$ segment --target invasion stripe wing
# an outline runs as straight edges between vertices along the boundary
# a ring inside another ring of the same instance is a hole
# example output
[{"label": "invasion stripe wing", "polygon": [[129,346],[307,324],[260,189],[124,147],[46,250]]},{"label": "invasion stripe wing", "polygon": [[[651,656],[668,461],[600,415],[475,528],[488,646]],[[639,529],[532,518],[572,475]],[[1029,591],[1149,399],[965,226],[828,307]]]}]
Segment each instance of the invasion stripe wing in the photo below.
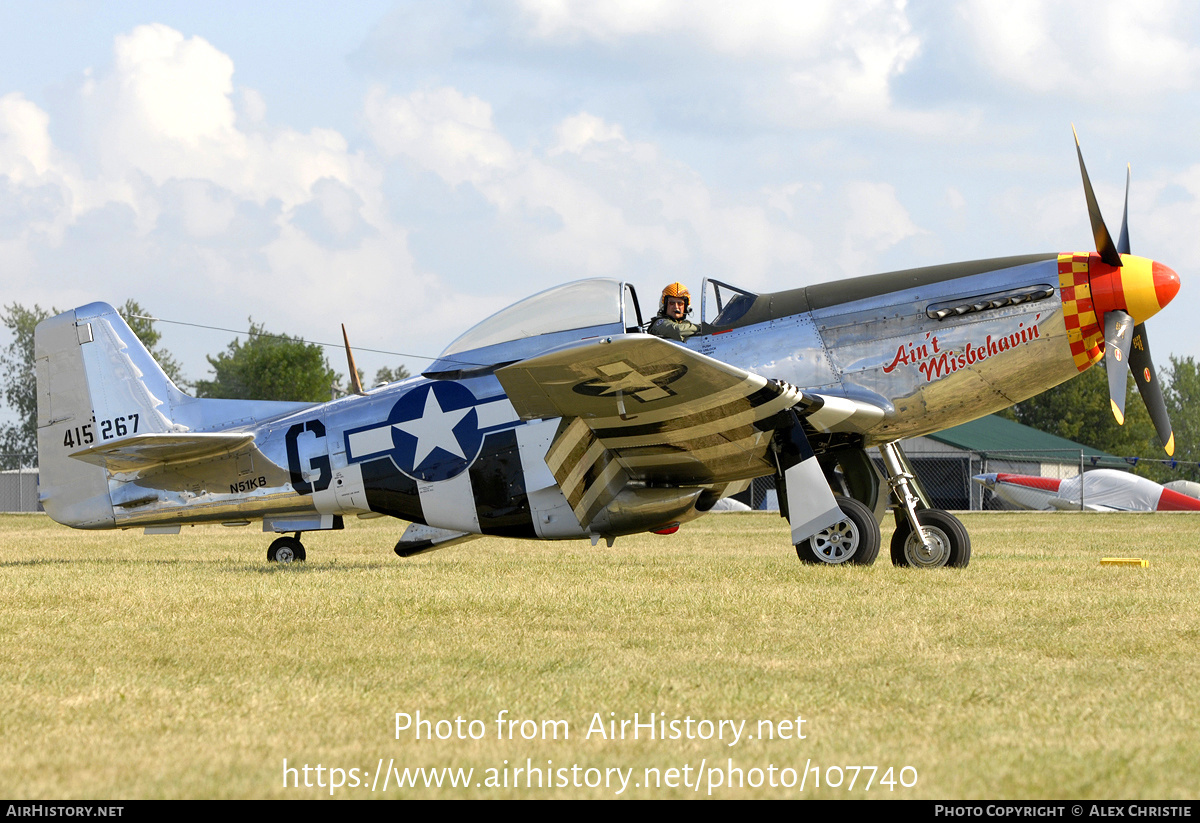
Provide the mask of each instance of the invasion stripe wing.
[{"label": "invasion stripe wing", "polygon": [[545,461],[581,523],[587,524],[630,482],[658,486],[712,486],[769,474],[777,469],[769,448],[779,414],[794,406],[820,429],[862,430],[882,417],[882,409],[848,400],[809,395],[790,385],[757,375],[652,336],[628,335],[566,348],[502,368],[496,374],[518,414],[525,419],[562,417],[562,423]]}]

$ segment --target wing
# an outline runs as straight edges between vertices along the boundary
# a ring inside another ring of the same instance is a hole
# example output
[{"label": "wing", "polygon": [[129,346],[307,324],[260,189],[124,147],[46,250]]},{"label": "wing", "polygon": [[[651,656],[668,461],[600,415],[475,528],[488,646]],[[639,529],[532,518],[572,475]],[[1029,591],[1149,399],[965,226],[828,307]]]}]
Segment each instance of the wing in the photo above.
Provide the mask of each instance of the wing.
[{"label": "wing", "polygon": [[[794,426],[793,408],[819,430],[863,430],[883,416],[881,409],[842,399],[808,395],[784,382],[771,380],[650,335],[627,335],[563,348],[498,370],[497,375],[516,411],[523,419],[560,418],[564,420],[545,460],[581,522],[586,524],[630,482],[652,486],[713,486],[787,470],[770,447],[776,431]],[[812,485],[817,480],[828,496],[813,517],[823,520],[832,496],[813,460],[804,473],[805,497],[814,497]],[[795,462],[800,463],[813,455],[805,441]],[[789,512],[794,528],[798,512]]]}]

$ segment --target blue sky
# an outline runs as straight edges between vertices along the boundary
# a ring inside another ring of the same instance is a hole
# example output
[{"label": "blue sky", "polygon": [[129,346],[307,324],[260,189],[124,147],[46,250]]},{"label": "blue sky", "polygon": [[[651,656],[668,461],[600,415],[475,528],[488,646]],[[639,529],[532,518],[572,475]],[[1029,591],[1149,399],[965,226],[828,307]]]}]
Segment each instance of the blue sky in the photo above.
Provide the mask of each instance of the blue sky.
[{"label": "blue sky", "polygon": [[[1200,357],[1200,337],[1188,312],[1200,290],[1200,6],[1179,2],[830,2],[580,1],[282,3],[48,1],[0,5],[0,261],[4,301],[66,308],[99,299],[119,305],[132,296],[157,317],[243,330],[250,316],[274,330],[334,342],[344,321],[356,346],[432,357],[462,330],[514,300],[561,282],[592,276],[628,278],[651,304],[664,283],[680,279],[697,292],[705,275],[764,291],[957,260],[1093,248],[1070,130],[1075,123],[1107,222],[1118,230],[1126,161],[1133,165],[1130,226],[1133,252],[1166,262],[1182,275],[1181,296],[1150,325],[1159,365],[1172,353]],[[164,341],[192,380],[210,376],[204,356],[222,350],[233,335],[163,323]],[[426,360],[361,354],[363,370],[402,363],[419,372]]]}]

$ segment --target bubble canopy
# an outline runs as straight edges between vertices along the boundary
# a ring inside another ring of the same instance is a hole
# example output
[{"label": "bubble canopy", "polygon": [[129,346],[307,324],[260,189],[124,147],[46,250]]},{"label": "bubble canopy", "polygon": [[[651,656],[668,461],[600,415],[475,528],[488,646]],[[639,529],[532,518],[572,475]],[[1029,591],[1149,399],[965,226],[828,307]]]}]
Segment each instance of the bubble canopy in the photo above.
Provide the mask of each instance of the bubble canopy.
[{"label": "bubble canopy", "polygon": [[608,334],[620,334],[640,323],[640,316],[626,320],[625,293],[630,292],[636,313],[636,300],[631,287],[619,280],[606,278],[576,281],[539,292],[492,315],[462,334],[449,345],[425,375],[471,370],[514,361],[577,340]]}]

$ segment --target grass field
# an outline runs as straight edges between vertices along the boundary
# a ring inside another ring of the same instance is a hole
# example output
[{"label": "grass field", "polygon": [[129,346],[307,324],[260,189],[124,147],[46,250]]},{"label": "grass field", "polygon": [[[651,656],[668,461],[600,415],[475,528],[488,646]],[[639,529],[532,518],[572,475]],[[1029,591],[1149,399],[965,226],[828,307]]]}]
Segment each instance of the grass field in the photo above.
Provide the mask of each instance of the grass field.
[{"label": "grass field", "polygon": [[[15,798],[298,798],[332,797],[602,797],[1041,798],[1197,798],[1200,790],[1200,516],[1056,514],[964,515],[974,546],[969,569],[925,571],[892,568],[884,550],[876,567],[814,568],[798,563],[777,515],[733,514],[702,518],[670,536],[620,538],[614,547],[486,539],[403,561],[390,552],[404,525],[390,520],[356,521],[345,530],[307,535],[309,563],[278,566],[265,562],[266,536],[249,528],[194,527],[177,536],[74,532],[39,516],[0,516],[0,571],[4,579],[0,642],[0,796]],[[415,768],[474,769],[467,788],[428,787],[397,789],[397,770]],[[594,721],[634,721],[667,720],[667,738],[602,738]],[[1100,558],[1114,555],[1146,558],[1149,568],[1101,567]],[[446,723],[397,732],[396,714],[424,719]],[[498,740],[497,715],[517,722]]]}]

